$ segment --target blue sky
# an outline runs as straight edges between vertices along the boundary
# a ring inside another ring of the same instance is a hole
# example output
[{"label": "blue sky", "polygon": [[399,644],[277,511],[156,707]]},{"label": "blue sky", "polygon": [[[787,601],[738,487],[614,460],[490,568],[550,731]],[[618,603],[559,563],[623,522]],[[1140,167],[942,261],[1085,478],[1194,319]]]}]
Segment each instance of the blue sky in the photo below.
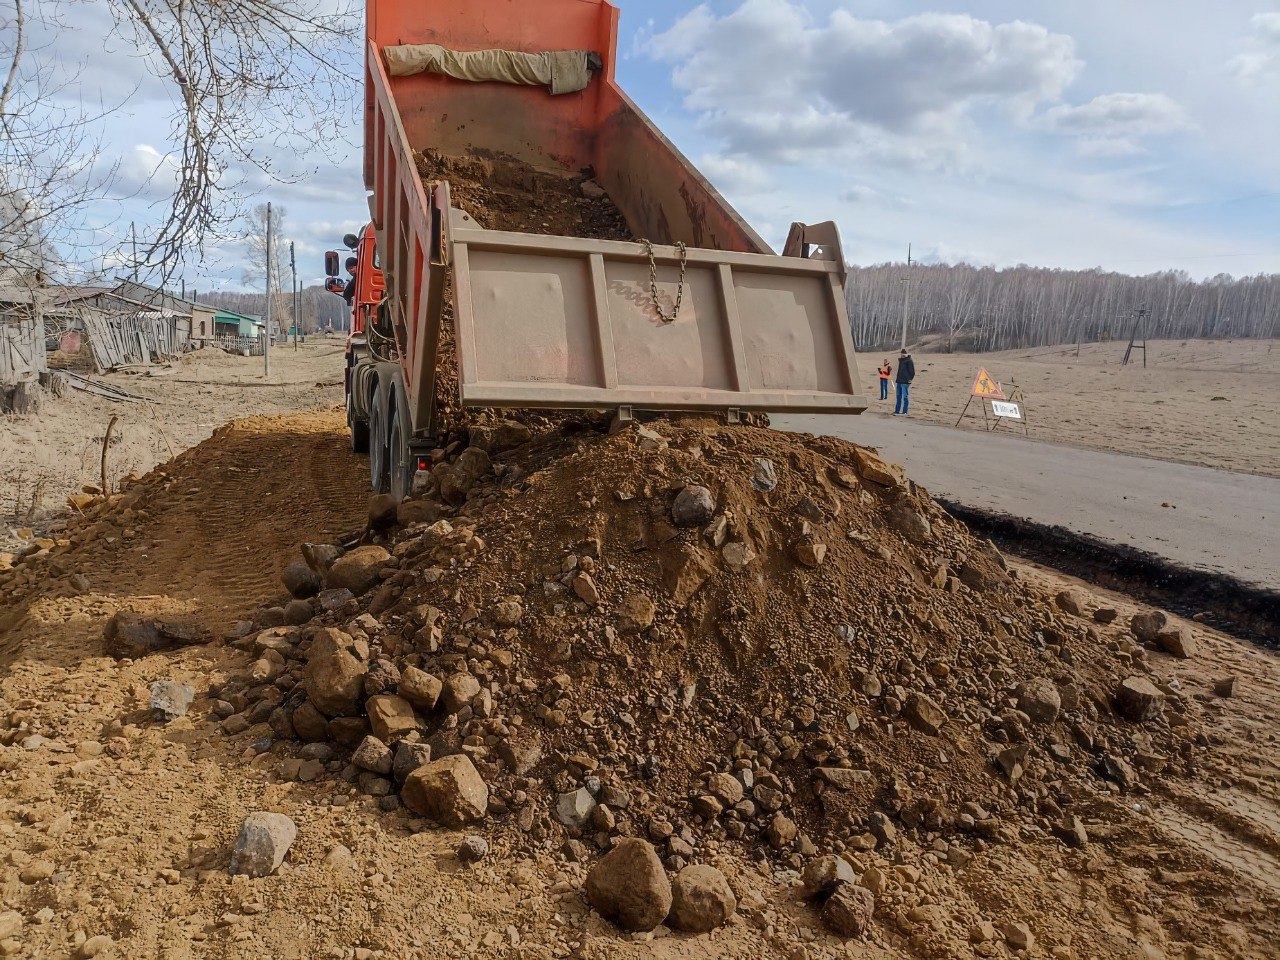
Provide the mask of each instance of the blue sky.
[{"label": "blue sky", "polygon": [[[847,256],[857,264],[905,258],[907,243],[925,261],[1094,267],[1140,274],[1173,267],[1194,276],[1280,271],[1280,2],[1177,0],[886,3],[879,0],[718,0],[707,3],[619,0],[623,12],[618,73],[623,86],[770,242],[779,243],[791,220],[838,220]],[[113,208],[114,231],[157,216],[170,128],[166,94],[120,40],[103,45],[101,25],[88,23],[58,36],[64,59],[94,64],[92,96],[126,96],[136,88],[124,113],[105,133],[104,159],[120,161],[121,182]],[[316,281],[322,252],[362,221],[364,204],[353,118],[333,118],[332,137],[280,160],[301,182],[260,185],[261,197],[285,205],[306,281]],[[214,243],[206,260],[186,272],[190,286],[239,288],[243,272],[243,243]]]}]

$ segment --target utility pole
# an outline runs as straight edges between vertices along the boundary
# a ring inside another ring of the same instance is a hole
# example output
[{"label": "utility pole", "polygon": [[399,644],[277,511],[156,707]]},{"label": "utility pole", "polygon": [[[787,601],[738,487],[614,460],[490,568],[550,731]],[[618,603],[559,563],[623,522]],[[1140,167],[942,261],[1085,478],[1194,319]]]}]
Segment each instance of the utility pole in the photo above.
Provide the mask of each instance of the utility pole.
[{"label": "utility pole", "polygon": [[272,203],[267,202],[266,229],[266,296],[264,338],[264,378],[270,378],[270,355],[272,308],[273,239]]},{"label": "utility pole", "polygon": [[292,275],[292,304],[293,326],[293,344],[295,353],[298,349],[299,319],[299,302],[296,270],[295,247],[294,241],[290,241],[290,260]]},{"label": "utility pole", "polygon": [[137,245],[136,224],[131,221],[132,263],[131,279],[136,283],[138,279],[138,264]]},{"label": "utility pole", "polygon": [[908,329],[908,322],[910,298],[910,284],[909,269],[913,262],[911,252],[911,245],[909,244],[908,258],[907,263],[908,271],[908,275],[901,278],[904,288],[903,318],[902,325],[901,349],[905,350],[907,345]]}]

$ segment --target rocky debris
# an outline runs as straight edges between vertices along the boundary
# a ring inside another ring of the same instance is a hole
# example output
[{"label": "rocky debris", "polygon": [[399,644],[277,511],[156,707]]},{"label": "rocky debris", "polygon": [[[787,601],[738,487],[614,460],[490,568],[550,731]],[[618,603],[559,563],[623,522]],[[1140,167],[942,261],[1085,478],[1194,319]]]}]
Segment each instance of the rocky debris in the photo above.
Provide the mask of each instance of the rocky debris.
[{"label": "rocky debris", "polygon": [[849,938],[862,936],[866,932],[872,921],[875,907],[875,898],[871,891],[861,886],[851,883],[839,884],[822,906],[821,917],[825,925],[834,933],[842,937]]},{"label": "rocky debris", "polygon": [[1014,951],[1032,951],[1036,942],[1034,936],[1026,924],[1018,922],[1007,922],[1000,925],[1000,931],[1004,937],[1007,945]]},{"label": "rocky debris", "polygon": [[1236,679],[1233,675],[1215,681],[1213,686],[1214,692],[1218,697],[1229,698],[1233,696]]},{"label": "rocky debris", "polygon": [[1100,624],[1107,625],[1115,621],[1118,616],[1118,611],[1112,607],[1098,607],[1093,612],[1093,619]]},{"label": "rocky debris", "polygon": [[850,863],[841,857],[833,855],[824,855],[813,858],[806,863],[801,874],[802,893],[805,898],[811,900],[823,898],[830,895],[840,884],[853,884],[858,881],[858,877]]},{"label": "rocky debris", "polygon": [[150,689],[149,707],[156,719],[166,722],[185,716],[194,699],[195,693],[193,686],[165,680],[152,682]]},{"label": "rocky debris", "polygon": [[393,526],[397,520],[397,512],[398,504],[395,497],[390,494],[375,494],[370,497],[368,505],[368,524],[371,529],[380,530]]},{"label": "rocky debris", "polygon": [[912,725],[922,732],[932,736],[938,736],[947,719],[945,713],[932,699],[921,693],[911,693],[902,707],[903,714]]},{"label": "rocky debris", "polygon": [[304,674],[303,684],[310,702],[321,712],[332,717],[355,715],[363,689],[365,676],[368,671],[368,645],[354,639],[348,634],[334,628],[321,628],[313,637]]},{"label": "rocky debris", "polygon": [[299,599],[306,599],[315,596],[323,588],[323,578],[304,559],[298,559],[287,565],[281,575],[281,582],[293,597]]},{"label": "rocky debris", "polygon": [[392,774],[397,783],[402,783],[407,779],[409,774],[429,763],[432,758],[431,748],[428,744],[410,741],[401,741],[396,743],[392,751],[393,755]]},{"label": "rocky debris", "polygon": [[597,585],[591,575],[584,571],[574,576],[571,582],[574,593],[586,604],[590,607],[598,607],[601,602],[601,596]]},{"label": "rocky debris", "polygon": [[470,703],[480,693],[481,687],[479,681],[469,673],[455,673],[447,677],[442,684],[440,699],[440,703],[447,712],[455,714]]},{"label": "rocky debris", "polygon": [[756,458],[754,470],[750,483],[753,488],[760,492],[770,492],[776,488],[778,482],[775,463],[767,458]]},{"label": "rocky debris", "polygon": [[1198,645],[1193,635],[1184,628],[1177,627],[1161,630],[1155,637],[1153,642],[1157,649],[1180,659],[1190,659],[1198,654]]},{"label": "rocky debris", "polygon": [[414,770],[405,778],[402,794],[404,805],[413,811],[444,825],[455,829],[484,818],[490,801],[488,788],[468,756],[461,754],[454,754],[430,762]]},{"label": "rocky debris", "polygon": [[102,933],[88,938],[76,949],[75,957],[80,958],[95,958],[115,945],[115,941],[109,936]]},{"label": "rocky debris", "polygon": [[414,666],[408,666],[402,671],[397,688],[399,695],[420,711],[430,711],[436,706],[443,688],[442,682],[434,676]]},{"label": "rocky debris", "polygon": [[679,527],[706,526],[715,514],[716,504],[709,488],[697,485],[690,485],[683,488],[677,495],[671,509],[672,522]]},{"label": "rocky debris", "polygon": [[1067,846],[1075,848],[1083,848],[1088,842],[1088,835],[1085,827],[1078,817],[1069,814],[1064,816],[1062,822],[1055,826],[1054,832]]},{"label": "rocky debris", "polygon": [[393,753],[383,740],[373,735],[369,735],[362,740],[352,755],[352,763],[364,770],[384,776],[391,773],[393,768]]},{"label": "rocky debris", "polygon": [[254,812],[245,817],[233,849],[229,870],[230,874],[243,874],[252,877],[264,877],[273,873],[283,862],[297,835],[296,826],[290,818],[282,814],[269,812]]},{"label": "rocky debris", "polygon": [[372,736],[385,743],[390,743],[417,731],[419,727],[419,720],[411,704],[405,699],[392,694],[379,694],[368,699],[365,704]]},{"label": "rocky debris", "polygon": [[796,544],[792,551],[796,560],[803,565],[810,568],[815,568],[821,565],[826,558],[827,550],[827,545],[809,539],[805,539]]},{"label": "rocky debris", "polygon": [[1080,595],[1074,591],[1060,591],[1055,598],[1055,603],[1058,608],[1071,615],[1081,617],[1085,616],[1085,607],[1084,602]]},{"label": "rocky debris", "polygon": [[314,617],[314,609],[309,600],[295,599],[286,604],[283,611],[285,625],[299,626],[308,622]]},{"label": "rocky debris", "polygon": [[488,842],[484,837],[477,835],[467,835],[461,842],[456,852],[459,859],[466,863],[477,863],[488,855],[490,847]]},{"label": "rocky debris", "polygon": [[892,466],[883,460],[870,450],[863,448],[855,448],[854,455],[855,465],[859,476],[863,479],[885,487],[894,488],[898,487],[902,481],[899,470],[896,465]]},{"label": "rocky debris", "polygon": [[325,586],[329,589],[346,589],[357,595],[364,594],[380,582],[380,570],[392,560],[391,556],[384,547],[370,545],[358,547],[343,555],[333,562],[325,577]]},{"label": "rocky debris", "polygon": [[615,611],[619,630],[625,634],[636,634],[648,629],[653,623],[657,608],[649,597],[641,593],[631,593],[626,596],[616,606]]},{"label": "rocky debris", "polygon": [[554,809],[554,816],[560,823],[574,831],[581,831],[587,826],[598,804],[586,787],[582,787],[575,790],[559,794]]},{"label": "rocky debris", "polygon": [[343,552],[341,548],[333,544],[304,543],[301,547],[301,551],[304,561],[312,570],[322,578],[326,575],[334,562],[342,556]]},{"label": "rocky debris", "polygon": [[641,932],[652,930],[665,919],[671,910],[673,898],[672,888],[659,857],[652,844],[640,838],[628,837],[621,840],[591,868],[586,879],[585,889],[588,901],[596,911],[626,930]]},{"label": "rocky debris", "polygon": [[1130,631],[1138,640],[1144,643],[1154,643],[1158,635],[1165,627],[1168,617],[1161,611],[1149,611],[1133,615],[1130,620]]},{"label": "rocky debris", "polygon": [[178,646],[205,642],[209,638],[199,628],[183,623],[161,621],[128,611],[116,611],[104,627],[104,649],[107,654],[117,659],[137,659]]},{"label": "rocky debris", "polygon": [[1053,723],[1057,719],[1062,707],[1061,699],[1057,686],[1046,678],[1034,678],[1021,685],[1018,690],[1017,706],[1019,710],[1026,714],[1034,721],[1045,724]]},{"label": "rocky debris", "polygon": [[684,867],[671,884],[671,905],[668,923],[676,929],[692,933],[705,933],[724,925],[737,911],[737,899],[728,881],[721,871],[710,865],[697,864]]},{"label": "rocky debris", "polygon": [[1123,680],[1116,691],[1115,704],[1118,714],[1134,722],[1144,722],[1157,718],[1162,713],[1164,696],[1146,677],[1132,676]]}]

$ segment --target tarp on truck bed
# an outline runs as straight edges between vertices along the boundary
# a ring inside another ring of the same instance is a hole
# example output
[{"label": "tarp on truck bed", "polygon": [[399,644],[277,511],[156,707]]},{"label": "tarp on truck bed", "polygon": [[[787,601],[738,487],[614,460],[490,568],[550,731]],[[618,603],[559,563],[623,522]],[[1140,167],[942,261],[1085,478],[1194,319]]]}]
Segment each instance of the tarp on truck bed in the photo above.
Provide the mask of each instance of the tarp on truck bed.
[{"label": "tarp on truck bed", "polygon": [[532,53],[495,49],[466,52],[451,50],[436,44],[386,46],[383,51],[390,76],[405,76],[425,72],[436,73],[471,82],[501,82],[529,86],[548,86],[553,95],[567,94],[585,89],[590,82],[591,74],[588,65],[588,50],[573,50]]}]

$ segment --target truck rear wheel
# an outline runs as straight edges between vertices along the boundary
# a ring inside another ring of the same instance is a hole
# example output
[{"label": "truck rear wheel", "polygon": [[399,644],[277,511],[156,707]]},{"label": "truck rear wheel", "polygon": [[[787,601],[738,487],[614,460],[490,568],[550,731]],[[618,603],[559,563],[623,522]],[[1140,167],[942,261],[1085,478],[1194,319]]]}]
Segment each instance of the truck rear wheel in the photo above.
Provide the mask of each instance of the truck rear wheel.
[{"label": "truck rear wheel", "polygon": [[349,429],[351,449],[355,454],[368,454],[370,449],[370,429],[368,421],[360,419],[355,409],[354,394],[349,392],[347,396],[347,421]]},{"label": "truck rear wheel", "polygon": [[414,467],[408,444],[408,434],[403,425],[403,419],[398,409],[392,411],[389,441],[389,490],[398,503],[408,496],[411,490]]},{"label": "truck rear wheel", "polygon": [[389,491],[389,454],[391,407],[391,393],[389,379],[381,376],[377,382],[370,407],[369,441],[370,453],[370,472],[371,488],[374,493],[384,493]]}]

